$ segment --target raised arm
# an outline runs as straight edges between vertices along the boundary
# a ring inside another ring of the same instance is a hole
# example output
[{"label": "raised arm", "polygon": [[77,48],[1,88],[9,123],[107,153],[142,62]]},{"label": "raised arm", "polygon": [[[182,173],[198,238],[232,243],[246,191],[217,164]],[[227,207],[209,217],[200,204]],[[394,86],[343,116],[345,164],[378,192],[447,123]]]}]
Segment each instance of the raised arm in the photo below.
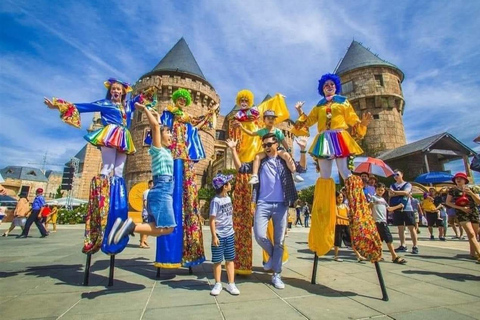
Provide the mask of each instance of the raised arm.
[{"label": "raised arm", "polygon": [[236,145],[237,147],[238,140],[227,139],[226,142],[227,146],[229,147],[232,152],[233,159],[234,165],[237,171],[240,169],[242,164],[239,158],[238,154],[236,150]]},{"label": "raised arm", "polygon": [[299,162],[300,166],[304,168],[305,170],[307,167],[306,153],[307,138],[305,137],[300,137],[302,138],[298,138],[295,140],[298,145],[300,148],[300,160]]},{"label": "raised arm", "polygon": [[153,146],[158,148],[162,147],[161,142],[160,124],[159,121],[158,114],[156,111],[152,111],[144,105],[137,102],[136,104],[135,102],[135,108],[139,111],[144,111],[147,116],[151,129],[152,140],[152,144]]}]

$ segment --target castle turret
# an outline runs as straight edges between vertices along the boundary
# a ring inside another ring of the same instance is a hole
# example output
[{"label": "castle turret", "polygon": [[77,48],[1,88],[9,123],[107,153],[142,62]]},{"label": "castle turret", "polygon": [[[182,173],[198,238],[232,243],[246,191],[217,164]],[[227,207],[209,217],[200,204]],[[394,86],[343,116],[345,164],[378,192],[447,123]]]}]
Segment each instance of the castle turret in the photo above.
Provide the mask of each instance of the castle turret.
[{"label": "castle turret", "polygon": [[[179,88],[187,89],[192,97],[192,104],[184,110],[193,116],[199,116],[207,113],[209,109],[220,101],[219,97],[215,90],[206,79],[185,40],[181,38],[157,65],[151,71],[140,77],[134,87],[134,92],[152,86],[159,87],[157,110],[161,113],[166,106],[173,103],[171,99],[172,93]],[[151,179],[151,160],[148,154],[148,147],[143,143],[149,126],[145,114],[137,112],[132,120],[131,133],[137,152],[127,158],[124,174],[128,189],[137,183]],[[201,185],[202,176],[209,164],[214,159],[215,129],[207,131],[200,130],[200,134],[207,157],[195,165],[197,185]]]},{"label": "castle turret", "polygon": [[353,40],[344,57],[336,68],[335,73],[340,76],[342,84],[342,94],[347,97],[357,113],[361,117],[364,113],[369,112],[373,115],[373,119],[368,128],[367,134],[362,142],[362,147],[367,155],[374,156],[385,150],[397,148],[406,144],[405,132],[402,118],[405,105],[401,84],[404,78],[403,72],[396,66],[381,59],[357,41]]}]

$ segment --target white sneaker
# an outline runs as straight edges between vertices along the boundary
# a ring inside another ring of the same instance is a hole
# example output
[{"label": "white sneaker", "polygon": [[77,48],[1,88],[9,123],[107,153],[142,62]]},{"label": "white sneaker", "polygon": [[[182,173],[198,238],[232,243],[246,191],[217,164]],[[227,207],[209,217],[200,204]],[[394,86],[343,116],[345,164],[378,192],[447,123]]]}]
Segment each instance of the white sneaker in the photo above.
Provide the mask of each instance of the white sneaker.
[{"label": "white sneaker", "polygon": [[135,228],[135,224],[131,218],[128,218],[127,220],[123,222],[122,226],[119,228],[114,237],[113,242],[114,244],[118,244],[124,237],[128,237],[131,233],[132,234]]},{"label": "white sneaker", "polygon": [[251,178],[248,183],[251,184],[255,184],[259,183],[258,175],[253,174]]},{"label": "white sneaker", "polygon": [[268,261],[263,265],[264,270],[267,271],[271,270],[272,268],[272,258],[270,257]]},{"label": "white sneaker", "polygon": [[305,180],[299,175],[300,174],[295,172],[293,175],[293,178],[295,182],[302,182]]},{"label": "white sneaker", "polygon": [[223,288],[222,283],[218,282],[216,282],[210,294],[213,296],[216,296],[220,294]]},{"label": "white sneaker", "polygon": [[281,274],[279,273],[274,273],[272,277],[272,284],[276,287],[274,288],[280,289],[284,289],[285,287],[285,285],[281,279]]},{"label": "white sneaker", "polygon": [[226,288],[225,288],[227,292],[228,292],[233,295],[239,295],[240,293],[239,289],[236,287],[235,283],[231,283],[227,284]]},{"label": "white sneaker", "polygon": [[122,223],[122,219],[121,218],[117,218],[114,223],[114,224],[111,229],[109,234],[107,243],[109,246],[113,243],[114,237]]}]

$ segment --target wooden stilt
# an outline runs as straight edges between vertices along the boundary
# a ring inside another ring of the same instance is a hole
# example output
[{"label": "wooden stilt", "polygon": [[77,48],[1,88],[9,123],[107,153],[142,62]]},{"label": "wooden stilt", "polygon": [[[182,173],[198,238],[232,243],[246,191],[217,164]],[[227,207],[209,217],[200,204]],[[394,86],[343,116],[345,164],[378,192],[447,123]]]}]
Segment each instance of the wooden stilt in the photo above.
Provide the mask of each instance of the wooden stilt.
[{"label": "wooden stilt", "polygon": [[115,255],[111,255],[110,258],[109,278],[108,286],[113,286],[114,273],[115,263]]},{"label": "wooden stilt", "polygon": [[189,267],[189,274],[192,275],[193,274],[193,270],[192,267]]},{"label": "wooden stilt", "polygon": [[383,277],[381,271],[380,266],[378,262],[374,262],[375,266],[381,289],[383,297],[382,298],[383,301],[388,301],[389,299],[386,289]]},{"label": "wooden stilt", "polygon": [[159,279],[161,274],[161,268],[159,267],[155,268],[157,269],[156,276],[157,279]]},{"label": "wooden stilt", "polygon": [[318,257],[316,253],[315,253],[314,257],[314,261],[312,273],[311,284],[316,284],[316,276],[318,264]]},{"label": "wooden stilt", "polygon": [[89,277],[91,262],[91,255],[89,252],[87,255],[85,267],[84,273],[84,277],[83,284],[84,286],[88,286],[89,282]]}]

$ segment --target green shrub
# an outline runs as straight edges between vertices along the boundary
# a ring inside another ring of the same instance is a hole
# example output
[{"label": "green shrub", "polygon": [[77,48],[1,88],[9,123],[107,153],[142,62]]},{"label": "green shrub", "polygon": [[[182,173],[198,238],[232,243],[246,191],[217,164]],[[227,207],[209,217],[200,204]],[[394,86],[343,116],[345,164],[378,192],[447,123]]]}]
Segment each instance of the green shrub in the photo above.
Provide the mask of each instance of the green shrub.
[{"label": "green shrub", "polygon": [[87,210],[87,206],[86,204],[77,207],[71,210],[70,210],[63,208],[59,209],[57,223],[62,224],[73,224],[84,223],[84,217],[86,216]]}]

